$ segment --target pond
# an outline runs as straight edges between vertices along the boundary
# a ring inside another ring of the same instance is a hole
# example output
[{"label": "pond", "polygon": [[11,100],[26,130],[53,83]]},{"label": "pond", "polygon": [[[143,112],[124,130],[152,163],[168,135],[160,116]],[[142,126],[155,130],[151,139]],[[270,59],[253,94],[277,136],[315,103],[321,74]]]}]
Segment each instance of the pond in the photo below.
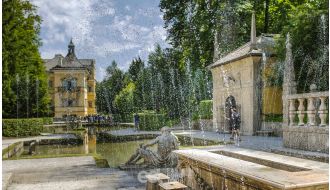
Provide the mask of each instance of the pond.
[{"label": "pond", "polygon": [[[144,144],[150,141],[152,139],[144,140],[140,140],[121,142],[106,142],[104,143],[100,142],[96,143],[96,137],[94,134],[93,136],[89,136],[89,140],[87,144],[75,145],[36,145],[35,151],[33,155],[34,156],[54,155],[55,158],[56,155],[71,154],[85,154],[96,153],[102,155],[108,162],[110,167],[116,167],[126,162],[139,146],[140,144]],[[182,138],[179,138],[180,142],[180,148],[191,147],[190,143],[186,143]],[[20,156],[24,156],[25,159],[33,156],[29,155],[28,152],[29,147],[26,145],[24,153]],[[152,150],[156,151],[157,146],[155,145],[149,148],[153,149]]]}]

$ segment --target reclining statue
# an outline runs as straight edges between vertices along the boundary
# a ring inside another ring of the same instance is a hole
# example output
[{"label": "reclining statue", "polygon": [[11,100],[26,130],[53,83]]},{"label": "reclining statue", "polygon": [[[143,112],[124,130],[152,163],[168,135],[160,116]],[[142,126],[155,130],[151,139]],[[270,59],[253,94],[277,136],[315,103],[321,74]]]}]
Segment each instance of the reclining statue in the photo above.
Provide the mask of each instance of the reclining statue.
[{"label": "reclining statue", "polygon": [[[132,155],[130,159],[125,163],[124,167],[137,165],[137,162],[142,159],[143,159],[143,163],[144,167],[176,167],[178,162],[178,158],[176,154],[171,151],[176,150],[179,148],[179,142],[177,137],[172,133],[171,134],[170,128],[164,126],[161,130],[161,135],[157,137],[157,138],[146,144],[145,145],[141,144],[139,149],[138,147],[136,153]],[[149,149],[146,148],[150,146],[157,144],[157,152],[155,152]]]}]

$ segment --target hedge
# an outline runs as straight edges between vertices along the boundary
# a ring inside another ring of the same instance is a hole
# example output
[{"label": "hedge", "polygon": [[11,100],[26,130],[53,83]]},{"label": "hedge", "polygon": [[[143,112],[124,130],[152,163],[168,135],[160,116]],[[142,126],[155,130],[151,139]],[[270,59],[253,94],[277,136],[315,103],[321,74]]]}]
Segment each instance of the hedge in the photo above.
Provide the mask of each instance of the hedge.
[{"label": "hedge", "polygon": [[3,136],[8,137],[17,137],[34,136],[39,135],[43,128],[43,119],[41,118],[33,118],[29,119],[3,119],[2,122],[2,128]]},{"label": "hedge", "polygon": [[283,120],[283,115],[281,114],[264,114],[263,121],[266,122],[282,122]]},{"label": "hedge", "polygon": [[160,114],[144,112],[142,113],[138,113],[139,119],[139,129],[142,130],[150,131],[151,130],[157,131],[158,130],[166,125],[166,121],[167,121],[165,114]]},{"label": "hedge", "polygon": [[53,124],[53,118],[51,117],[44,117],[43,119],[42,117],[43,123],[44,125],[48,125]]},{"label": "hedge", "polygon": [[202,100],[204,101],[200,101],[198,108],[199,115],[201,119],[212,119],[213,111],[212,112],[213,106],[212,108],[213,104],[212,100]]},{"label": "hedge", "polygon": [[125,113],[123,114],[114,114],[112,115],[114,123],[115,122],[126,123],[130,123],[134,122],[133,119],[133,114],[129,113]]}]

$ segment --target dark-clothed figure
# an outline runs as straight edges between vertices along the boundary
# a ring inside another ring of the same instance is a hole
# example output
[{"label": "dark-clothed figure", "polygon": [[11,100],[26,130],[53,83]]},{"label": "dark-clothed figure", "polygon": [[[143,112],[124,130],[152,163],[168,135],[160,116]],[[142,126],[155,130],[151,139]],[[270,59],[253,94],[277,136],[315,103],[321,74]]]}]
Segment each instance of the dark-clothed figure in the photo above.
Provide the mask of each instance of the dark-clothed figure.
[{"label": "dark-clothed figure", "polygon": [[240,115],[237,111],[236,108],[232,108],[231,111],[230,122],[232,129],[231,135],[231,139],[235,138],[234,137],[234,133],[236,132],[239,138],[239,140],[241,140],[240,137],[240,127],[241,119]]},{"label": "dark-clothed figure", "polygon": [[139,131],[139,116],[136,112],[134,115],[134,124],[136,132],[138,129]]}]

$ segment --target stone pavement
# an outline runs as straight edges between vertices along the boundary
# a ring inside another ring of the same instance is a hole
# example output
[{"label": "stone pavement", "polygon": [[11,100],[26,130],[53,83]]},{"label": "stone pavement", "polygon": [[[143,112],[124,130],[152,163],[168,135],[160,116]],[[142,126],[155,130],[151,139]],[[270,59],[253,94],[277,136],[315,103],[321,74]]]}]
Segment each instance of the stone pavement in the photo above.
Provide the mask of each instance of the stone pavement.
[{"label": "stone pavement", "polygon": [[[116,189],[145,189],[144,184],[139,182],[136,174],[125,171],[121,171],[114,168],[96,168],[94,159],[90,156],[84,156],[80,157],[70,157],[58,158],[36,159],[8,160],[2,162],[3,169],[2,173],[3,177],[2,181],[3,185],[2,189],[15,190],[42,189],[50,189],[54,190],[67,189],[105,189],[109,190]],[[7,189],[5,186],[7,183]],[[11,180],[12,182],[8,184]]]}]

